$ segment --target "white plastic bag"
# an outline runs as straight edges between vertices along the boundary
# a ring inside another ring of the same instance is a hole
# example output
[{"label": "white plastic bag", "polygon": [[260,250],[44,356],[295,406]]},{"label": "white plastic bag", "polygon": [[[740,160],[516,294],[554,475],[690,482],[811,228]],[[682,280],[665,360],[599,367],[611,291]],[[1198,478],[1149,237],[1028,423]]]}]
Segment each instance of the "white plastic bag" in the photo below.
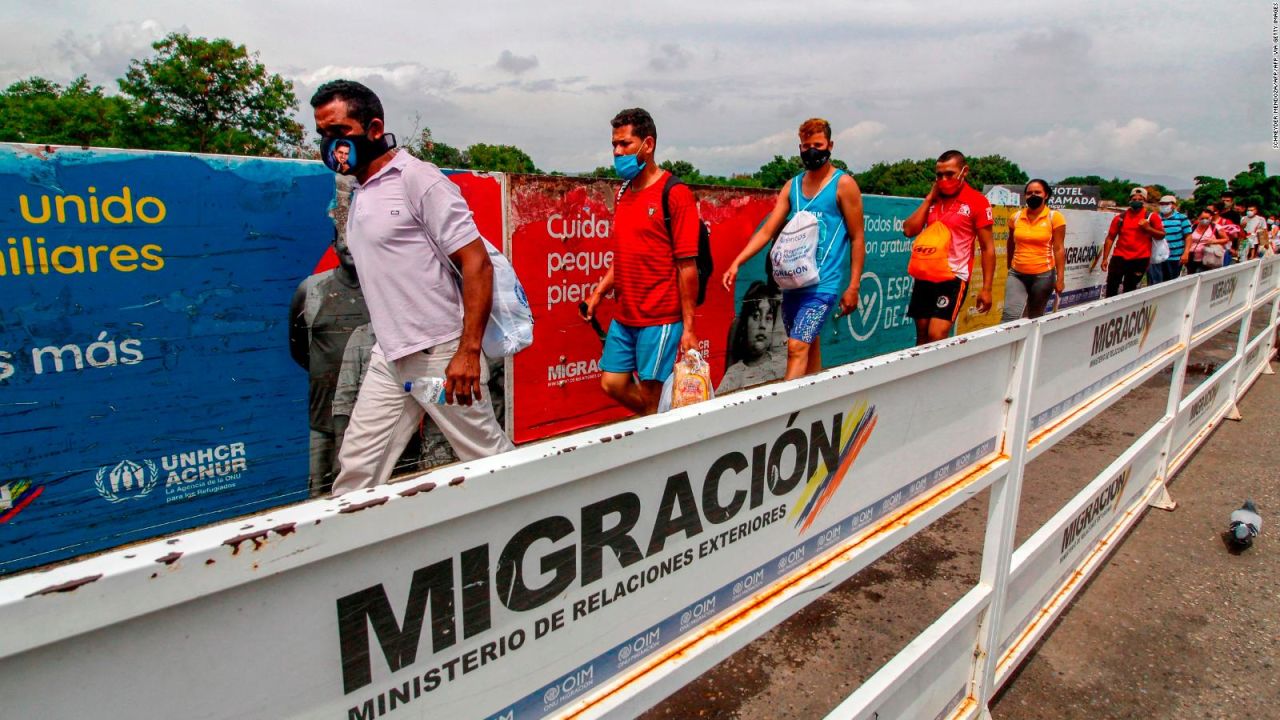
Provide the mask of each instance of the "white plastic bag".
[{"label": "white plastic bag", "polygon": [[659,403],[658,412],[665,412],[671,409],[681,407],[714,398],[714,390],[711,383],[708,364],[697,350],[690,349],[678,363],[665,381]]},{"label": "white plastic bag", "polygon": [[1166,240],[1162,238],[1152,240],[1152,248],[1151,263],[1159,263],[1167,261],[1170,256],[1170,249]]},{"label": "white plastic bag", "polygon": [[773,278],[781,289],[793,289],[806,287],[817,284],[820,280],[817,258],[817,249],[820,237],[820,223],[817,217],[806,210],[801,210],[794,215],[783,228],[770,251]]},{"label": "white plastic bag", "polygon": [[533,341],[533,316],[524,290],[510,262],[491,244],[484,240],[493,269],[492,308],[482,341],[483,352],[489,357],[496,358],[511,356],[530,346]]},{"label": "white plastic bag", "polygon": [[793,178],[791,208],[799,208],[782,229],[770,250],[773,281],[782,289],[798,289],[818,284],[821,280],[819,267],[831,250],[830,242],[821,261],[817,258],[818,247],[822,238],[822,226],[817,216],[806,209],[822,194],[830,180],[840,177],[841,171],[835,171],[803,208],[799,207],[803,175]]}]

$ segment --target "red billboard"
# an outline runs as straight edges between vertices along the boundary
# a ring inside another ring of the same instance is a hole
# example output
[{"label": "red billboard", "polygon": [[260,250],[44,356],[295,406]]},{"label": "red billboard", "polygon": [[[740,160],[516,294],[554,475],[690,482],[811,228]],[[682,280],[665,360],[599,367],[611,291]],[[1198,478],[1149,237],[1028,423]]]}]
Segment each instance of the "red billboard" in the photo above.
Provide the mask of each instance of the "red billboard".
[{"label": "red billboard", "polygon": [[[612,217],[618,181],[508,174],[508,253],[528,296],[536,320],[534,345],[514,357],[506,388],[512,395],[510,429],[517,444],[627,417],[629,412],[606,397],[600,388],[598,364],[604,337],[617,306],[609,299],[598,308],[598,328],[582,320],[578,310],[608,268],[613,258]],[[715,268],[704,304],[697,309],[695,328],[716,384],[724,373],[729,334],[735,311],[735,294],[724,289],[718,279],[774,204],[774,191],[720,187],[694,187],[702,219],[709,224]]]}]

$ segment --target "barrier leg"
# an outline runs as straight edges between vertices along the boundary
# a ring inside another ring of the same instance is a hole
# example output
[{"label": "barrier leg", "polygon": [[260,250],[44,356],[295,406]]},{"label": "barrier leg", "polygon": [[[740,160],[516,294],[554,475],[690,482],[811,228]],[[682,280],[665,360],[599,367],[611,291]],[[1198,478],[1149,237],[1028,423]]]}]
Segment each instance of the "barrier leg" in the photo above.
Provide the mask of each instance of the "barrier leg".
[{"label": "barrier leg", "polygon": [[1280,338],[1276,338],[1278,327],[1278,323],[1280,323],[1280,297],[1278,297],[1271,303],[1269,323],[1266,332],[1271,341],[1266,353],[1262,373],[1266,375],[1271,375],[1275,374],[1271,364],[1271,360],[1275,353],[1276,347]]},{"label": "barrier leg", "polygon": [[[1185,308],[1180,335],[1182,350],[1173,363],[1165,413],[1163,420],[1175,425],[1185,386],[1185,379],[1190,357],[1196,302],[1199,295],[1200,280],[1196,280],[1196,291],[1191,293]],[[1169,466],[1172,452],[1173,431],[1166,433],[1157,472],[1161,485],[1157,492],[1152,495],[1148,506],[1168,511],[1176,509],[1177,503],[1170,495],[1167,488]]]},{"label": "barrier leg", "polygon": [[[1250,338],[1249,331],[1252,323],[1253,307],[1261,266],[1259,262],[1249,285],[1245,306],[1248,310],[1241,319],[1239,324],[1237,346],[1233,359],[1239,360],[1243,358]],[[1237,404],[1241,391],[1241,382],[1245,370],[1242,362],[1237,368],[1231,380],[1230,389],[1231,406],[1225,417],[1230,420],[1237,421],[1243,420]]]},{"label": "barrier leg", "polygon": [[996,689],[994,685],[995,672],[1000,655],[1000,630],[1007,594],[1029,431],[1030,399],[1040,347],[1041,325],[1037,322],[1028,336],[1018,347],[1011,376],[1003,444],[1010,457],[1008,474],[991,486],[980,581],[991,588],[990,603],[979,624],[971,694],[980,710],[980,717],[990,718],[988,704]]}]

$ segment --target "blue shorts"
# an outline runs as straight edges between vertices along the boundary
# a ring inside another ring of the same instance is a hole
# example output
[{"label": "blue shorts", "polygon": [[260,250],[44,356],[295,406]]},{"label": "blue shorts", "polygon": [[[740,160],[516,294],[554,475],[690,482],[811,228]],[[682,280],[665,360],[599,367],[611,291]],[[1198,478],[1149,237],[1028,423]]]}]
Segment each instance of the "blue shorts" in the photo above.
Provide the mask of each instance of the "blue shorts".
[{"label": "blue shorts", "polygon": [[643,327],[632,327],[615,320],[610,325],[605,341],[600,367],[604,372],[621,373],[636,372],[640,380],[664,382],[673,371],[683,330],[682,322]]},{"label": "blue shorts", "polygon": [[838,297],[831,293],[822,293],[804,289],[790,291],[783,291],[782,310],[784,326],[790,339],[810,344],[819,336],[823,326],[834,308]]}]

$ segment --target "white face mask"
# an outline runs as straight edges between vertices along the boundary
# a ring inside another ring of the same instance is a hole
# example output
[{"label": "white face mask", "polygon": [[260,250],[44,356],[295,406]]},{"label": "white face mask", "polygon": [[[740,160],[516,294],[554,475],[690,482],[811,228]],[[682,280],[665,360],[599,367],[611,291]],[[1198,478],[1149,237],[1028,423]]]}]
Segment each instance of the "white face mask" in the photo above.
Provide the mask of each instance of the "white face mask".
[{"label": "white face mask", "polygon": [[1256,212],[1251,210],[1246,212],[1246,216],[1251,218],[1255,216]]},{"label": "white face mask", "polygon": [[1159,207],[1162,215],[1167,215],[1171,214],[1173,210],[1173,206],[1170,204],[1160,204]]}]

